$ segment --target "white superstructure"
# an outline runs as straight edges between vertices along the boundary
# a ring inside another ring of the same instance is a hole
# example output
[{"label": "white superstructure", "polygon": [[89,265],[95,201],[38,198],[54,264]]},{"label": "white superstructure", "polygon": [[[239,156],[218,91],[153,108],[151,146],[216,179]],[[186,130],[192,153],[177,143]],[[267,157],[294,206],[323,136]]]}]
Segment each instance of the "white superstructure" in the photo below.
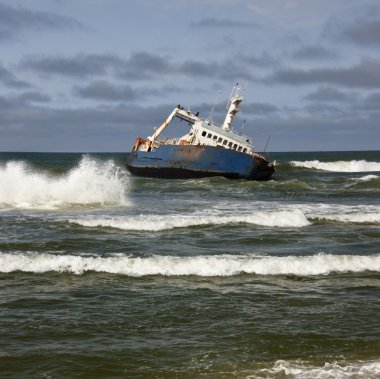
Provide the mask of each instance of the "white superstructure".
[{"label": "white superstructure", "polygon": [[[202,119],[197,115],[178,106],[174,109],[167,119],[162,123],[160,127],[156,129],[153,135],[147,138],[151,144],[199,145],[217,146],[249,154],[253,153],[253,147],[248,137],[237,133],[231,129],[231,125],[235,115],[239,112],[239,104],[243,102],[243,98],[242,93],[244,89],[237,84],[233,90],[227,108],[228,111],[224,122],[221,126],[211,121],[211,117],[208,119]],[[180,138],[161,140],[157,139],[175,117],[187,121],[191,127],[190,132]],[[147,147],[140,146],[144,149]]]}]

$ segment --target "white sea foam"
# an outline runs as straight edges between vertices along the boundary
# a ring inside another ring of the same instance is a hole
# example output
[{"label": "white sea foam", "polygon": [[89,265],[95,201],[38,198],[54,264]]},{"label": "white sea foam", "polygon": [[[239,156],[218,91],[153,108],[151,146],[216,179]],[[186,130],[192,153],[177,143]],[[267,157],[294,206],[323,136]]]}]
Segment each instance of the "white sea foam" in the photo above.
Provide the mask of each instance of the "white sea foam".
[{"label": "white sea foam", "polygon": [[379,176],[375,175],[365,175],[365,176],[358,178],[351,179],[358,182],[366,182],[374,180],[379,179]]},{"label": "white sea foam", "polygon": [[136,277],[152,275],[175,276],[185,276],[189,275],[202,276],[233,276],[243,273],[261,275],[289,275],[304,276],[325,275],[335,272],[356,272],[371,271],[380,272],[380,255],[369,256],[347,255],[336,255],[320,254],[312,256],[293,256],[277,257],[252,255],[222,255],[185,257],[156,255],[142,258],[125,256],[109,257],[96,257],[48,254],[42,254],[34,252],[28,253],[0,253],[0,272],[7,273],[17,271],[40,273],[52,271],[79,274],[89,271],[112,273]]},{"label": "white sea foam", "polygon": [[246,376],[246,379],[267,378],[283,378],[306,379],[362,379],[380,378],[380,361],[338,362],[326,363],[321,367],[316,366],[306,365],[299,361],[286,361],[280,360],[275,363],[273,367],[269,369],[261,369],[251,375]]},{"label": "white sea foam", "polygon": [[76,167],[63,176],[52,176],[45,172],[41,173],[30,167],[25,162],[11,161],[0,167],[0,208],[19,208],[52,209],[69,204],[115,203],[127,206],[128,202],[125,191],[128,185],[126,175],[121,172],[119,167],[112,161],[101,161],[85,156]]},{"label": "white sea foam", "polygon": [[380,207],[373,205],[361,205],[351,206],[335,204],[319,204],[311,206],[303,205],[303,210],[309,220],[316,220],[314,219],[335,221],[347,223],[380,223]]},{"label": "white sea foam", "polygon": [[218,225],[242,223],[273,227],[303,227],[310,224],[302,211],[298,209],[293,210],[271,211],[258,211],[247,214],[232,215],[226,214],[218,214],[214,215],[205,213],[159,215],[151,215],[123,216],[103,218],[96,217],[79,219],[70,219],[69,222],[88,227],[109,227],[123,230],[144,231],[158,231],[196,226]]},{"label": "white sea foam", "polygon": [[321,162],[318,160],[311,161],[290,161],[291,165],[295,167],[302,167],[327,171],[340,172],[365,172],[380,171],[380,162],[369,162],[365,160],[340,161],[332,162]]}]

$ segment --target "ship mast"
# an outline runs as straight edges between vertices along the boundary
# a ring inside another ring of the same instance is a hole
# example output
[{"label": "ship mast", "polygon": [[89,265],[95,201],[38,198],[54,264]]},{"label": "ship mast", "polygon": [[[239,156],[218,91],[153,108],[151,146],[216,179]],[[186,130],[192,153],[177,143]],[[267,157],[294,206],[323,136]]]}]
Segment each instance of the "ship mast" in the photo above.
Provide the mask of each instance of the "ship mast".
[{"label": "ship mast", "polygon": [[231,94],[229,101],[226,108],[228,111],[226,117],[222,126],[223,129],[228,131],[231,130],[231,125],[234,117],[240,110],[238,107],[241,102],[243,102],[243,98],[242,93],[245,89],[237,83],[234,87]]}]

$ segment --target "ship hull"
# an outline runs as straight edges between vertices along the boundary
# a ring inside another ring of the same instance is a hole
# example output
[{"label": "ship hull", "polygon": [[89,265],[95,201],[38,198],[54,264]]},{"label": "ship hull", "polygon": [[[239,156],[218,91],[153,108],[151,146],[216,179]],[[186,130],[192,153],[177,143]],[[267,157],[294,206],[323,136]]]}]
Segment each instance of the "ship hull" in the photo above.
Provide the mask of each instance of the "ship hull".
[{"label": "ship hull", "polygon": [[254,156],[221,147],[217,147],[204,145],[162,145],[150,152],[138,151],[134,151],[127,154],[127,160],[126,165],[128,170],[133,174],[138,176],[175,179],[198,178],[218,176],[222,176],[231,179],[268,180],[274,172],[274,166],[261,156],[257,155]]}]

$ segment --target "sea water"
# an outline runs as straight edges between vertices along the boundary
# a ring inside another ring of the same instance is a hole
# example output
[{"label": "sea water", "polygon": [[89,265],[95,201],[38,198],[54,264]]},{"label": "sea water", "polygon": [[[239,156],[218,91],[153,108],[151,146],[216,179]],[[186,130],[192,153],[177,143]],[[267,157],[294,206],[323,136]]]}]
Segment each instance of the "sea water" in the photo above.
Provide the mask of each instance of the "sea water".
[{"label": "sea water", "polygon": [[379,378],[380,371],[380,152],[273,153],[271,159],[277,159],[276,172],[271,181],[261,182],[215,178],[187,180],[164,180],[133,177],[125,170],[125,154],[64,154],[0,153],[0,378]]}]

